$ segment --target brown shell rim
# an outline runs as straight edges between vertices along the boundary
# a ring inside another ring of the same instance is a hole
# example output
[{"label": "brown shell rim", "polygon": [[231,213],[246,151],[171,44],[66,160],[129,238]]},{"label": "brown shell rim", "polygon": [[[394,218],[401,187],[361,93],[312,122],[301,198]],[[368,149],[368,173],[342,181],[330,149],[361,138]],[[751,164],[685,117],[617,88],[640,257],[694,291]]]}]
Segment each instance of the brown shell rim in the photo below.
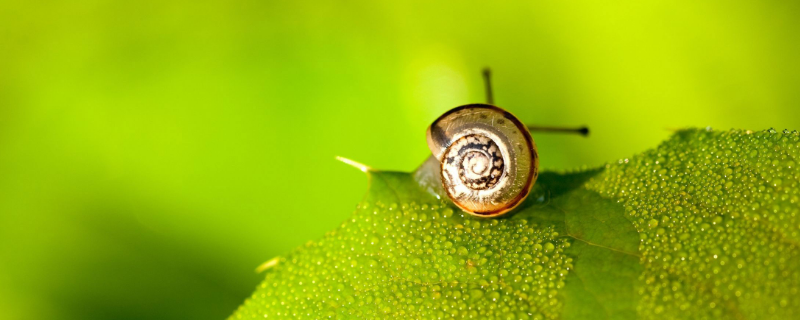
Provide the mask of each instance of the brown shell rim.
[{"label": "brown shell rim", "polygon": [[[479,212],[470,210],[453,201],[453,197],[449,192],[448,188],[444,188],[446,193],[453,203],[464,211],[472,215],[487,218],[500,216],[514,209],[522,203],[530,193],[533,185],[538,177],[538,155],[534,141],[527,127],[518,120],[518,118],[509,112],[497,106],[486,104],[467,104],[451,109],[436,119],[428,130],[436,123],[450,114],[468,108],[481,108],[495,110],[503,113],[506,118],[514,123],[523,133],[532,157],[532,164],[530,168],[530,173],[524,189],[506,206],[502,210]],[[439,175],[443,184],[445,183],[443,167]]]}]

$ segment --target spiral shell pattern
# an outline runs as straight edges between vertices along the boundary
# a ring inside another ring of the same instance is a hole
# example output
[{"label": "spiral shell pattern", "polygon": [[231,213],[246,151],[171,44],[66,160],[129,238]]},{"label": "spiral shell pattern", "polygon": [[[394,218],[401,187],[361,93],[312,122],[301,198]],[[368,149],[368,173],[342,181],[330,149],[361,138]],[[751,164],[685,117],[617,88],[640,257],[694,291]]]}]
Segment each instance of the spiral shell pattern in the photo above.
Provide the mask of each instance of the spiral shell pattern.
[{"label": "spiral shell pattern", "polygon": [[443,167],[445,176],[448,180],[452,180],[458,177],[463,185],[473,190],[484,190],[494,187],[499,181],[502,176],[504,168],[504,160],[496,143],[489,138],[485,136],[477,134],[472,134],[460,138],[451,145],[448,149]]},{"label": "spiral shell pattern", "polygon": [[504,214],[520,204],[527,196],[538,175],[538,158],[535,146],[528,130],[511,114],[495,106],[477,104],[459,107],[447,112],[433,123],[428,131],[428,144],[435,157],[440,161],[442,186],[447,195],[458,207],[471,214],[488,217]]}]

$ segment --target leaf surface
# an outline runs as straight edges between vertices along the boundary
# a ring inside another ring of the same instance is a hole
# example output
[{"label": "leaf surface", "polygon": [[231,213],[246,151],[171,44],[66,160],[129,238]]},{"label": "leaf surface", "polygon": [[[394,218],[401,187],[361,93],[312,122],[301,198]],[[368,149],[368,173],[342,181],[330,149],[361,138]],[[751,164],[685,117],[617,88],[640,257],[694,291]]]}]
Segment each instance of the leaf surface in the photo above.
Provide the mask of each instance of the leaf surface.
[{"label": "leaf surface", "polygon": [[230,319],[297,318],[396,318],[608,319],[721,318],[735,319],[794,318],[800,313],[800,258],[797,247],[800,227],[798,174],[795,161],[798,151],[798,133],[687,130],[680,132],[657,148],[597,169],[565,173],[543,172],[525,203],[506,217],[495,219],[474,218],[428,192],[428,183],[419,179],[421,173],[369,172],[370,189],[351,218],[337,229],[281,258],[252,295]]}]

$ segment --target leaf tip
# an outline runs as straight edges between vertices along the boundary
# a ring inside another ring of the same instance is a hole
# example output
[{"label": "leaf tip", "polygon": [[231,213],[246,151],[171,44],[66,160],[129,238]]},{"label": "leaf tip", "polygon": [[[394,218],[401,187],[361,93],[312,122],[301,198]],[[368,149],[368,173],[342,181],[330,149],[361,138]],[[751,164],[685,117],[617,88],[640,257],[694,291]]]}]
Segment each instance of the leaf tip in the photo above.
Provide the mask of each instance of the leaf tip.
[{"label": "leaf tip", "polygon": [[351,166],[365,173],[373,170],[369,166],[347,158],[339,156],[336,156],[335,159],[346,164]]},{"label": "leaf tip", "polygon": [[280,261],[280,257],[276,257],[272,259],[269,259],[271,260],[265,262],[258,266],[255,270],[256,274],[259,274],[277,265]]}]

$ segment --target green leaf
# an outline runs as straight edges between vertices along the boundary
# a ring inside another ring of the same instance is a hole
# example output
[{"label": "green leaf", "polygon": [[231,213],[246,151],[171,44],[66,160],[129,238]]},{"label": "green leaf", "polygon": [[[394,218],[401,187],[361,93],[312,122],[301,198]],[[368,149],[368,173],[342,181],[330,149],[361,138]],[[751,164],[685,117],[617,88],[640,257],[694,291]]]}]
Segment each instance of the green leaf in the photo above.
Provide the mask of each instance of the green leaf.
[{"label": "green leaf", "polygon": [[800,254],[797,247],[800,236],[800,187],[796,165],[800,136],[796,133],[688,130],[680,132],[657,148],[600,168],[569,173],[543,172],[526,202],[506,218],[486,219],[471,217],[429,192],[434,186],[424,164],[416,174],[369,171],[370,189],[352,217],[335,230],[281,258],[267,272],[266,278],[230,319],[297,318],[427,318],[594,319],[680,318],[785,319],[800,317]]}]

